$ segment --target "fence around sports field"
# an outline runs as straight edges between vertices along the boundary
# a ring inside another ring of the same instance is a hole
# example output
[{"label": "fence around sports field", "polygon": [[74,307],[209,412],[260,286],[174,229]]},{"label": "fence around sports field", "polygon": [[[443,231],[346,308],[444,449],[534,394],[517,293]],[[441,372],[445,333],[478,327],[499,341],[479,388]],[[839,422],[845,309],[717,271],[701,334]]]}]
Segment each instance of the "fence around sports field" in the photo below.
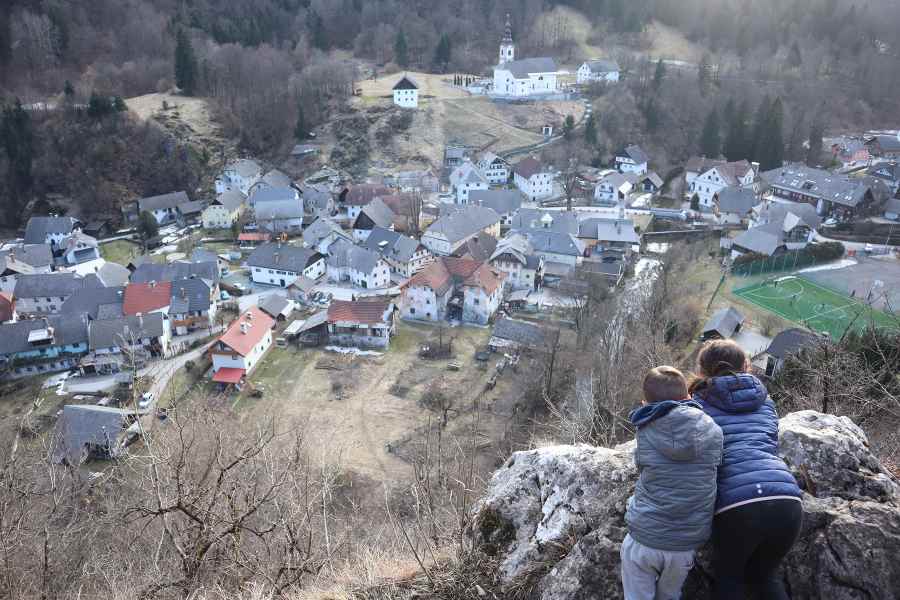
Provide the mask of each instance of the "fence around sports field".
[{"label": "fence around sports field", "polygon": [[844,255],[843,245],[830,243],[811,245],[805,248],[766,258],[733,264],[731,268],[731,274],[744,277],[794,270],[834,261]]}]

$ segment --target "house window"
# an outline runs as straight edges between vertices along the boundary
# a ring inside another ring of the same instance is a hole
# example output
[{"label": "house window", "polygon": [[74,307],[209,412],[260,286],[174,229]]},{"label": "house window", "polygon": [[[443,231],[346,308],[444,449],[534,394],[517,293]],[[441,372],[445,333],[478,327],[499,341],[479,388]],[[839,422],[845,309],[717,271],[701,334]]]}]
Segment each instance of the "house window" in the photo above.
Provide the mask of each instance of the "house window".
[{"label": "house window", "polygon": [[479,303],[479,299],[475,298],[477,299],[474,299],[473,303],[476,305],[480,304]]},{"label": "house window", "polygon": [[409,313],[410,311],[410,314],[415,314],[415,308],[412,308],[411,306]]}]

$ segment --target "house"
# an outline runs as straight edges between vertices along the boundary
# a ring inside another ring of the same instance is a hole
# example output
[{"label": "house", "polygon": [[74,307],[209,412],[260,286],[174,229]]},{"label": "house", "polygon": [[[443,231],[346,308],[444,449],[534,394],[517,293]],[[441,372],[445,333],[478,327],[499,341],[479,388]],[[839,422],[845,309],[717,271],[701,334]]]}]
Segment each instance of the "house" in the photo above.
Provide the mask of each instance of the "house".
[{"label": "house", "polygon": [[765,374],[770,377],[778,373],[782,368],[786,360],[790,357],[798,354],[805,349],[814,348],[820,343],[820,338],[815,333],[799,328],[789,328],[777,334],[765,352],[766,363]]},{"label": "house", "polygon": [[440,191],[440,183],[438,177],[429,169],[424,170],[410,170],[397,172],[394,178],[394,185],[402,191],[417,192],[423,192],[427,193]]},{"label": "house", "polygon": [[16,378],[67,370],[76,366],[80,357],[88,351],[88,335],[87,318],[82,315],[51,315],[38,319],[17,321],[0,325],[0,364],[6,367],[6,377]]},{"label": "house", "polygon": [[218,307],[218,300],[216,295],[207,283],[200,279],[177,279],[171,283],[171,293],[168,313],[175,335],[184,335],[199,329],[208,329],[213,326]]},{"label": "house", "polygon": [[587,295],[590,291],[590,279],[600,280],[610,287],[615,287],[619,285],[624,277],[626,265],[624,252],[613,250],[601,251],[594,249],[588,257],[574,269],[573,277],[565,279],[559,282],[559,287],[564,290],[576,282],[585,282],[586,288],[570,295]]},{"label": "house", "polygon": [[241,232],[238,236],[238,244],[241,249],[254,249],[260,244],[268,243],[272,237],[271,233],[264,231],[257,231],[255,232]]},{"label": "house", "polygon": [[394,104],[402,108],[417,108],[418,104],[418,95],[419,87],[409,75],[403,75],[397,83],[392,87],[393,99]]},{"label": "house", "polygon": [[82,229],[82,224],[79,220],[72,217],[39,216],[29,218],[26,228],[23,243],[27,245],[39,244],[48,244],[53,248],[59,246],[65,238]]},{"label": "house", "polygon": [[471,162],[464,162],[451,173],[449,177],[450,185],[456,196],[455,203],[461,205],[469,204],[469,193],[476,190],[485,190],[489,189],[489,184],[488,180],[482,172]]},{"label": "house", "polygon": [[388,348],[391,336],[395,331],[394,304],[388,299],[349,301],[333,300],[327,309],[327,318],[329,342],[335,345]]},{"label": "house", "polygon": [[0,251],[0,260],[9,260],[11,263],[17,261],[31,267],[33,273],[49,273],[53,270],[54,264],[53,251],[51,245],[46,243],[39,244],[22,244],[11,246],[8,245],[6,250]]},{"label": "house", "polygon": [[498,242],[496,247],[488,261],[492,268],[506,274],[504,281],[506,288],[511,291],[538,289],[543,275],[543,258],[536,253],[532,245],[526,236],[519,233],[513,233]]},{"label": "house", "polygon": [[108,287],[118,287],[125,286],[130,279],[131,273],[126,267],[116,263],[104,261],[103,265],[95,268],[95,274],[98,278],[103,286]]},{"label": "house", "polygon": [[160,195],[143,198],[138,200],[138,207],[139,213],[148,212],[153,215],[159,225],[163,225],[176,221],[178,214],[177,207],[190,201],[185,191],[179,191]]},{"label": "house", "polygon": [[871,154],[878,157],[892,159],[896,159],[900,158],[900,134],[892,135],[876,135],[866,140],[865,144]]},{"label": "house", "polygon": [[733,259],[742,254],[751,253],[772,256],[795,250],[803,249],[814,239],[815,229],[819,223],[819,219],[810,205],[771,203],[757,210],[752,222],[753,226],[731,240],[731,255]]},{"label": "house", "polygon": [[594,82],[609,83],[615,83],[619,81],[620,67],[616,61],[598,59],[594,59],[585,62],[579,67],[576,73],[576,83],[583,84]]},{"label": "house", "polygon": [[549,345],[553,343],[556,336],[544,328],[533,323],[504,317],[497,320],[494,326],[487,346],[494,352],[517,353],[521,351],[534,350],[541,352],[546,352],[550,350]]},{"label": "house", "polygon": [[521,208],[515,213],[510,221],[510,230],[541,229],[570,234],[577,235],[579,231],[578,217],[574,212],[558,210],[545,210],[529,208]]},{"label": "house", "polygon": [[299,204],[302,208],[302,202],[300,202],[300,195],[298,190],[291,186],[289,181],[287,185],[276,186],[258,183],[252,187],[248,196],[248,203],[252,208],[258,205],[272,202],[293,203]]},{"label": "house", "polygon": [[390,268],[388,264],[378,253],[342,240],[335,244],[331,254],[326,258],[327,279],[332,282],[339,283],[348,282],[355,286],[370,289],[387,288],[390,283]]},{"label": "house", "polygon": [[491,209],[478,206],[468,206],[460,208],[440,217],[427,228],[421,239],[422,244],[434,254],[440,256],[448,256],[464,245],[466,241],[483,231],[498,239],[500,235],[500,217]]},{"label": "house", "polygon": [[883,214],[884,218],[896,221],[900,220],[900,198],[892,198],[885,203],[884,210]]},{"label": "house", "polygon": [[86,234],[97,239],[99,239],[110,235],[113,231],[111,219],[101,217],[85,224],[82,231]]},{"label": "house", "polygon": [[246,197],[249,193],[251,187],[259,180],[262,175],[262,167],[255,161],[247,159],[239,159],[228,164],[215,182],[216,193],[221,194],[226,191],[231,190],[235,190],[240,192]]},{"label": "house", "polygon": [[660,192],[664,183],[661,177],[654,171],[649,171],[641,176],[640,174],[634,183],[634,190],[638,192],[645,193],[656,194]]},{"label": "house", "polygon": [[104,460],[115,459],[124,453],[127,439],[126,427],[136,418],[132,410],[96,405],[64,405],[56,423],[52,440],[51,455],[54,463],[77,467],[87,460]]},{"label": "house", "polygon": [[738,225],[746,224],[752,214],[754,208],[757,204],[757,196],[751,187],[728,186],[716,193],[713,199],[713,210],[719,224]]},{"label": "house", "polygon": [[332,220],[326,217],[319,217],[303,231],[302,237],[304,246],[314,249],[321,254],[326,255],[330,254],[329,249],[337,240],[344,240],[352,243],[352,234],[346,231]]},{"label": "house", "polygon": [[386,261],[391,272],[404,277],[411,277],[421,270],[434,259],[430,251],[421,243],[415,239],[381,227],[374,227],[364,243],[364,247],[371,251],[376,252]]},{"label": "house", "polygon": [[154,358],[161,358],[169,355],[171,336],[169,320],[162,313],[153,313],[102,320],[94,320],[89,323],[89,347],[92,357],[85,364],[93,365],[93,373],[115,373],[128,368],[134,363],[139,366]]},{"label": "house", "polygon": [[177,222],[182,226],[188,226],[201,223],[203,212],[206,206],[206,202],[202,200],[196,200],[181,204],[176,207],[177,215]]},{"label": "house", "polygon": [[505,227],[510,225],[512,217],[522,207],[522,195],[516,191],[507,189],[499,189],[495,190],[474,190],[469,193],[469,204],[480,206],[492,209],[499,215],[501,227]]},{"label": "house", "polygon": [[375,198],[385,195],[389,195],[393,193],[391,189],[383,185],[377,184],[356,184],[344,190],[340,195],[338,200],[339,210],[340,214],[348,219],[351,223],[355,220],[362,208],[367,205]]},{"label": "house", "polygon": [[32,266],[17,258],[15,251],[0,253],[0,291],[10,293],[14,291],[19,276],[35,274],[36,270]]},{"label": "house", "polygon": [[546,229],[522,229],[514,231],[525,236],[533,248],[535,254],[543,259],[545,272],[549,263],[561,264],[573,267],[581,262],[586,253],[586,247],[584,243],[573,235]]},{"label": "house", "polygon": [[615,155],[615,161],[616,169],[622,173],[632,173],[638,175],[646,174],[648,170],[649,156],[637,145],[629,145]]},{"label": "house", "polygon": [[375,227],[381,227],[387,229],[393,229],[394,225],[394,212],[379,198],[375,198],[361,209],[358,215],[352,224],[353,235],[354,241],[364,241]]},{"label": "house", "polygon": [[123,302],[123,314],[127,316],[157,313],[168,315],[172,297],[172,281],[159,282],[151,281],[146,283],[131,283],[125,287]]},{"label": "house", "polygon": [[712,160],[701,157],[692,157],[688,162],[685,168],[685,183],[686,195],[691,199],[692,209],[707,212],[713,211],[715,195],[727,187],[739,187],[754,188],[756,183],[758,167],[757,163],[752,164],[745,160],[731,162],[720,160]]},{"label": "house", "polygon": [[309,215],[319,216],[331,216],[335,210],[335,205],[332,193],[327,187],[320,185],[307,185],[300,189],[301,198],[305,213]]},{"label": "house", "polygon": [[414,276],[403,286],[400,305],[401,317],[405,319],[437,321],[456,320],[484,325],[494,316],[501,302],[504,274],[491,268],[488,264],[465,258],[440,257]]},{"label": "house", "polygon": [[900,191],[900,163],[896,162],[882,163],[874,165],[867,170],[867,174],[880,180],[885,184],[894,196],[897,196]]},{"label": "house", "polygon": [[486,262],[495,251],[499,239],[482,231],[467,240],[464,244],[450,255],[457,258],[467,258],[481,262]]},{"label": "house", "polygon": [[379,198],[393,213],[393,226],[395,230],[417,234],[422,222],[422,216],[423,200],[417,193],[403,192],[379,196]]},{"label": "house", "polygon": [[274,234],[285,233],[299,234],[302,229],[304,214],[303,204],[298,198],[293,199],[275,200],[257,203],[254,208],[256,223],[260,229]]},{"label": "house", "polygon": [[295,281],[288,286],[288,297],[296,302],[305,303],[309,302],[316,286],[316,282],[315,281],[304,276],[299,276]]},{"label": "house", "polygon": [[63,264],[71,266],[99,259],[101,258],[98,243],[96,239],[81,232],[81,231],[77,231],[64,238],[58,248],[58,250],[61,254]]},{"label": "house", "polygon": [[284,297],[274,293],[267,295],[259,300],[258,305],[261,310],[277,321],[284,321],[293,313],[294,307],[294,302],[290,299]]},{"label": "house", "polygon": [[620,252],[626,260],[632,253],[633,246],[641,244],[641,236],[636,232],[634,223],[631,219],[588,218],[579,222],[579,229],[578,238],[592,253],[612,251]]},{"label": "house", "polygon": [[875,202],[875,196],[870,179],[846,176],[821,169],[812,168],[800,163],[788,163],[781,167],[762,173],[761,177],[770,187],[770,193],[775,197],[809,204],[815,207],[818,215],[832,215],[838,218],[852,218],[857,215],[866,214]]},{"label": "house", "polygon": [[311,155],[317,154],[319,151],[319,147],[314,144],[298,144],[293,147],[291,152],[291,156],[297,158],[302,158]]},{"label": "house", "polygon": [[217,288],[220,277],[220,271],[218,263],[214,261],[206,262],[190,262],[178,261],[164,265],[145,262],[139,265],[131,275],[131,283],[170,282],[178,279],[197,278],[202,279],[212,288]]},{"label": "house", "polygon": [[213,381],[224,384],[237,384],[255,368],[272,345],[272,330],[275,324],[274,320],[257,307],[250,307],[231,323],[223,335],[214,342],[209,351],[212,361]]},{"label": "house", "polygon": [[293,182],[289,176],[283,172],[277,169],[271,169],[250,187],[249,197],[253,197],[256,191],[263,188],[276,188],[282,190],[292,188]]},{"label": "house", "polygon": [[845,136],[832,137],[823,139],[823,146],[830,150],[832,160],[840,163],[842,167],[853,167],[859,165],[868,165],[872,159],[868,149],[865,144],[865,140],[857,137]]},{"label": "house", "polygon": [[635,179],[633,175],[612,171],[603,176],[597,184],[594,191],[594,203],[602,205],[613,206],[617,204],[623,204],[628,196],[633,190]]},{"label": "house", "polygon": [[526,157],[514,165],[513,172],[513,178],[514,184],[526,198],[532,201],[548,198],[553,195],[553,177],[549,170],[542,167],[541,163],[535,157]]},{"label": "house", "polygon": [[445,146],[443,162],[444,166],[449,169],[454,169],[470,158],[471,150],[469,146],[453,143],[451,143]]},{"label": "house", "polygon": [[88,320],[117,318],[124,315],[123,309],[124,301],[124,285],[115,287],[82,289],[75,292],[63,303],[59,310],[59,314],[71,317],[79,317],[85,314]]},{"label": "house", "polygon": [[478,161],[477,168],[489,183],[499,185],[504,184],[509,180],[510,172],[510,168],[507,161],[492,152],[485,152]]},{"label": "house", "polygon": [[246,196],[238,189],[230,189],[218,194],[214,200],[203,210],[201,217],[202,225],[204,229],[229,229],[240,217],[246,206]]},{"label": "house", "polygon": [[547,57],[538,57],[508,61],[493,67],[493,78],[492,95],[519,98],[555,94],[558,90],[557,78],[559,71],[553,58]]},{"label": "house", "polygon": [[247,264],[251,271],[251,276],[254,283],[286,287],[298,277],[302,275],[314,280],[325,274],[325,261],[323,256],[313,249],[299,247],[275,242],[271,242],[260,246],[247,258]]},{"label": "house", "polygon": [[82,278],[72,273],[52,273],[50,274],[24,274],[18,276],[14,290],[17,308],[20,315],[41,315],[57,313],[65,301],[77,291],[87,287],[101,287],[100,281],[96,277]]},{"label": "house", "polygon": [[295,339],[302,346],[318,346],[328,341],[328,309],[316,312],[303,321],[296,320],[283,331],[283,335],[289,339]]},{"label": "house", "polygon": [[701,341],[720,339],[729,339],[739,332],[744,321],[743,315],[732,307],[726,307],[716,311],[710,318],[704,326],[700,337]]}]

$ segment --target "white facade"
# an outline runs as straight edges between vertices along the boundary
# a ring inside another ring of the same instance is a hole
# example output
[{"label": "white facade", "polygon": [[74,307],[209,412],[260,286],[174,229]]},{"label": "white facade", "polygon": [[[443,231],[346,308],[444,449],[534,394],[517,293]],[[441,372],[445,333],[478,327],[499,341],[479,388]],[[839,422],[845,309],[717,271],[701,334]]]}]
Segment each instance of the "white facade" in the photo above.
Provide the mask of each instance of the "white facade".
[{"label": "white facade", "polygon": [[61,306],[69,296],[63,296],[23,298],[17,297],[15,299],[17,313],[22,314],[38,313],[45,314],[54,314],[58,312]]},{"label": "white facade", "polygon": [[466,161],[452,172],[449,178],[450,183],[455,193],[455,203],[461,205],[467,205],[469,202],[469,192],[477,190],[487,190],[490,188],[488,181],[483,174],[475,165],[470,162]]},{"label": "white facade", "polygon": [[411,259],[405,262],[395,261],[390,259],[386,259],[392,272],[396,273],[404,277],[411,277],[420,271],[434,260],[434,257],[426,247],[420,246],[413,255]]},{"label": "white facade", "polygon": [[444,310],[451,291],[438,298],[432,288],[424,286],[410,286],[405,288],[400,300],[400,314],[403,319],[437,321],[442,320],[445,316]]},{"label": "white facade", "polygon": [[[512,291],[521,290],[533,290],[537,288],[538,274],[538,269],[529,268],[518,261],[514,260],[504,260],[499,257],[489,263],[493,268],[506,274],[504,284],[507,289]],[[539,257],[539,264],[543,264],[543,259]]]},{"label": "white facade", "polygon": [[250,189],[253,185],[259,181],[262,175],[262,170],[256,162],[245,160],[240,160],[226,166],[221,175],[216,179],[215,183],[216,193],[219,194],[229,190],[240,190],[245,196],[249,195]]},{"label": "white facade", "polygon": [[443,233],[426,231],[421,240],[422,244],[432,252],[437,255],[442,256],[448,256],[457,248],[463,245],[468,238],[462,240],[453,245]]},{"label": "white facade", "polygon": [[298,273],[294,271],[256,267],[251,267],[251,276],[253,282],[267,285],[273,285],[285,288],[295,281],[300,275],[304,275],[310,279],[315,280],[324,275],[326,271],[325,263],[324,259],[320,259],[315,262],[304,269],[302,273]]},{"label": "white facade", "polygon": [[553,193],[553,176],[548,172],[540,172],[534,174],[527,178],[517,173],[514,174],[514,184],[529,200],[534,201],[550,197]]},{"label": "white facade", "polygon": [[616,178],[602,179],[597,185],[595,189],[594,196],[595,201],[607,203],[615,203],[624,200],[631,192],[633,188],[633,184],[628,180],[621,181]]},{"label": "white facade", "polygon": [[463,321],[486,325],[493,314],[498,310],[502,297],[502,286],[497,286],[493,293],[489,294],[484,289],[471,286],[467,286],[464,290],[463,313]]},{"label": "white facade", "polygon": [[368,272],[359,269],[353,266],[338,267],[331,265],[327,265],[327,277],[329,281],[336,283],[350,282],[353,286],[369,289],[375,289],[388,287],[390,283],[390,268],[385,260],[380,259],[372,270]]},{"label": "white facade", "polygon": [[393,103],[398,106],[405,108],[417,108],[418,104],[418,89],[395,89],[393,92]]},{"label": "white facade", "polygon": [[491,184],[500,185],[505,184],[509,180],[510,170],[509,166],[506,162],[495,155],[491,154],[478,161],[478,169],[487,181]]},{"label": "white facade", "polygon": [[267,330],[265,334],[257,344],[244,356],[235,352],[228,354],[224,353],[220,350],[216,350],[212,353],[212,359],[213,371],[216,372],[222,368],[231,368],[244,369],[246,374],[250,373],[271,346],[272,342],[272,334],[271,330]]},{"label": "white facade", "polygon": [[637,175],[643,175],[647,173],[648,169],[648,162],[642,162],[638,163],[629,157],[625,156],[616,156],[615,159],[617,169],[622,173],[633,173]]},{"label": "white facade", "polygon": [[[724,175],[719,167],[714,167],[698,175],[686,172],[686,181],[689,197],[697,195],[700,207],[711,210],[714,205],[714,196],[729,185],[729,178]],[[755,175],[753,169],[748,169],[744,176],[737,179],[739,187],[753,186]]]},{"label": "white facade", "polygon": [[557,75],[556,71],[548,72],[528,73],[527,77],[518,78],[509,70],[499,65],[494,68],[494,77],[493,90],[494,94],[515,97],[526,97],[534,95],[550,94],[557,92]]},{"label": "white facade", "polygon": [[584,62],[578,69],[576,75],[576,83],[581,84],[595,82],[615,83],[619,81],[619,70],[610,70],[592,71],[588,62]]}]

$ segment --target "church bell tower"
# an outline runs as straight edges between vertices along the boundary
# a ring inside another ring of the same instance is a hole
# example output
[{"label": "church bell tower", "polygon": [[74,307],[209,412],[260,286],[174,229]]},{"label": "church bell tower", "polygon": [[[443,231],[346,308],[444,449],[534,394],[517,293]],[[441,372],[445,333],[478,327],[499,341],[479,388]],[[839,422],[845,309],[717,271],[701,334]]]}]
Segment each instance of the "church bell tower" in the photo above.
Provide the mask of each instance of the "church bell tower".
[{"label": "church bell tower", "polygon": [[499,66],[515,60],[515,45],[513,41],[511,24],[509,14],[507,14],[504,34],[501,40],[499,52]]}]

